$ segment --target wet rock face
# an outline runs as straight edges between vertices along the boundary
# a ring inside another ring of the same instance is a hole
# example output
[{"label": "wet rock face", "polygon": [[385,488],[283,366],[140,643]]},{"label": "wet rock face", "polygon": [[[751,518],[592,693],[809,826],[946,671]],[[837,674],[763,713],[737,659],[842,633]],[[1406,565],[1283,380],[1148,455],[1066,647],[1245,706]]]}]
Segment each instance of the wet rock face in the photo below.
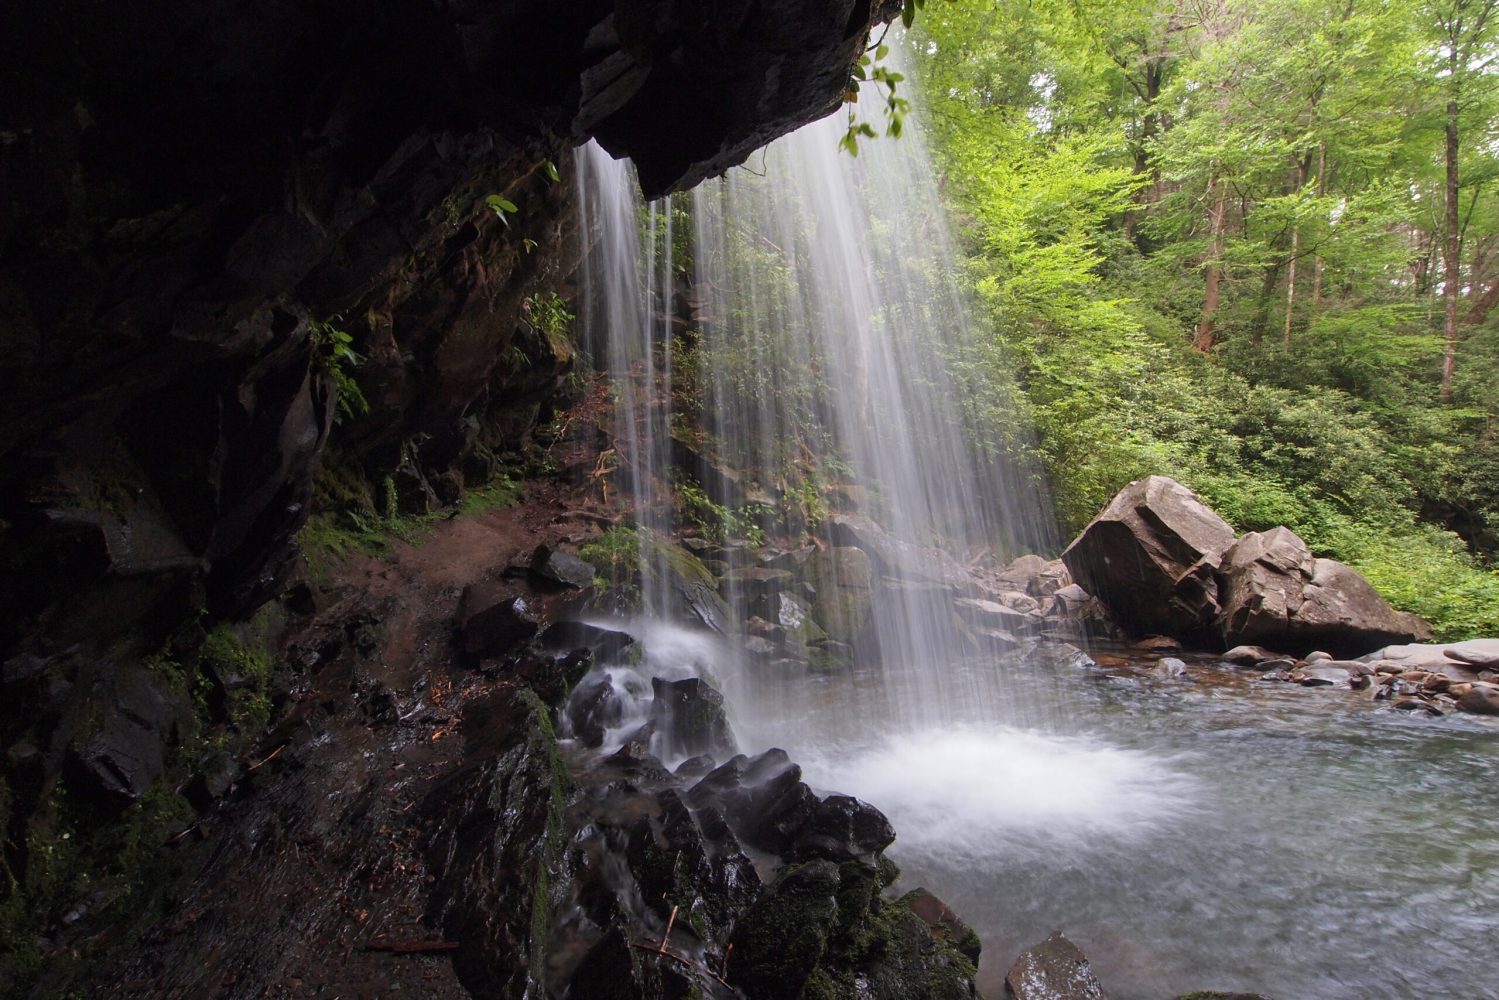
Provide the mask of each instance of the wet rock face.
[{"label": "wet rock face", "polygon": [[[567,173],[567,148],[592,134],[635,158],[652,195],[721,172],[775,135],[832,110],[877,11],[868,0],[701,6],[677,0],[590,0],[566,5],[510,0],[439,5],[357,2],[163,5],[17,2],[0,9],[0,62],[11,82],[0,116],[5,183],[0,213],[0,564],[29,584],[0,591],[11,612],[0,648],[42,630],[59,644],[112,635],[154,613],[181,614],[184,587],[205,585],[211,612],[242,614],[278,589],[311,500],[311,479],[335,415],[332,369],[356,379],[371,410],[339,431],[391,482],[402,510],[423,509],[493,472],[494,452],[516,447],[548,406],[572,353],[566,342],[525,322],[524,301],[565,286],[576,251],[570,178],[551,182],[546,159]],[[351,332],[363,364],[338,358],[328,337],[331,326]],[[502,222],[484,201],[494,194],[519,206]]]}]

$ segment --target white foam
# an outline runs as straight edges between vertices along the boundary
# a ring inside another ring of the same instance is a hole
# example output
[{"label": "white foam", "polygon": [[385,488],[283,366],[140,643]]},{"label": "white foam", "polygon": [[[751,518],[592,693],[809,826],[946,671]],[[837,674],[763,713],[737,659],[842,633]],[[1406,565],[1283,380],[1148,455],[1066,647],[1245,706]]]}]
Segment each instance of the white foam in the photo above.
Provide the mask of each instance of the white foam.
[{"label": "white foam", "polygon": [[810,779],[815,785],[855,795],[883,810],[898,832],[897,851],[929,857],[945,864],[1012,865],[1019,857],[1070,863],[1086,852],[1132,846],[1195,809],[1199,784],[1184,770],[1182,760],[1112,746],[1090,738],[1058,736],[1007,728],[917,732],[896,736],[876,746],[803,760]]}]

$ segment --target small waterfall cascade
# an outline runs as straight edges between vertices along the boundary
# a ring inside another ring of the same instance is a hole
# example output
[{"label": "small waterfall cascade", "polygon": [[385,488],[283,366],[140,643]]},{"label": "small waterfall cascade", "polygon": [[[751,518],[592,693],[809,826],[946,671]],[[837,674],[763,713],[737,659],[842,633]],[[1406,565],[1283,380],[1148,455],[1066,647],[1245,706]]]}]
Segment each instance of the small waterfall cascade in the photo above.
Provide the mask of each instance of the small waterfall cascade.
[{"label": "small waterfall cascade", "polygon": [[[729,616],[751,645],[714,678],[729,693],[737,727],[758,744],[787,743],[787,732],[809,721],[825,731],[828,713],[855,719],[874,713],[892,727],[921,730],[967,722],[1035,723],[1037,701],[1006,693],[994,656],[977,659],[974,633],[954,608],[955,595],[983,596],[976,580],[1019,554],[1050,549],[1054,540],[1037,477],[1010,458],[1026,430],[997,423],[1007,407],[981,369],[997,362],[974,337],[935,177],[920,128],[909,122],[902,139],[865,142],[856,158],[838,149],[842,126],[835,116],[775,142],[744,166],[685,194],[642,205],[630,168],[591,145],[578,152],[577,173],[584,224],[597,241],[586,267],[581,315],[588,350],[615,385],[617,469],[643,537],[709,536]],[[837,675],[860,678],[818,708],[788,662],[767,649],[756,628],[795,644],[824,687],[842,688]],[[681,599],[659,583],[673,575],[660,545],[641,546],[645,608],[670,614]]]}]

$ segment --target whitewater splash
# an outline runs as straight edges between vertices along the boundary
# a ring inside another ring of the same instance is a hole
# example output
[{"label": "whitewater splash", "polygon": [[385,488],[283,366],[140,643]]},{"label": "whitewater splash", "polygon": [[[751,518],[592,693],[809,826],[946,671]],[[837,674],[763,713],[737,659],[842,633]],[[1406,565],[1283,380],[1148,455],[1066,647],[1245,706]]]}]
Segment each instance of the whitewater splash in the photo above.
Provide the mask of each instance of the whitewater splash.
[{"label": "whitewater splash", "polygon": [[813,749],[802,759],[810,781],[879,804],[899,833],[895,856],[919,857],[955,869],[983,872],[1014,865],[1019,860],[1074,866],[1089,855],[1133,849],[1196,811],[1200,789],[1185,760],[1116,747],[1092,737],[1062,736],[1010,728],[950,730],[904,733],[864,747]]}]

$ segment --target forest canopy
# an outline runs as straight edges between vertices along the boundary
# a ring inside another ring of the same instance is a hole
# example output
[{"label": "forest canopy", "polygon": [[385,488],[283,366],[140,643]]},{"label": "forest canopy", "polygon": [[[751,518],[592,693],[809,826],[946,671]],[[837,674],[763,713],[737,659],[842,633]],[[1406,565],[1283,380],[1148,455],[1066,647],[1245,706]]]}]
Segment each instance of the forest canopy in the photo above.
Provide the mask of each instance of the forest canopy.
[{"label": "forest canopy", "polygon": [[1067,532],[1078,529],[1130,479],[1158,472],[1183,480],[1244,531],[1288,524],[1319,552],[1356,565],[1395,603],[1431,619],[1443,637],[1499,632],[1499,432],[1495,374],[1499,353],[1499,0],[973,0],[926,6],[914,29],[916,56],[941,182],[958,217],[973,286],[989,314],[995,361],[990,377],[1017,383]]}]

